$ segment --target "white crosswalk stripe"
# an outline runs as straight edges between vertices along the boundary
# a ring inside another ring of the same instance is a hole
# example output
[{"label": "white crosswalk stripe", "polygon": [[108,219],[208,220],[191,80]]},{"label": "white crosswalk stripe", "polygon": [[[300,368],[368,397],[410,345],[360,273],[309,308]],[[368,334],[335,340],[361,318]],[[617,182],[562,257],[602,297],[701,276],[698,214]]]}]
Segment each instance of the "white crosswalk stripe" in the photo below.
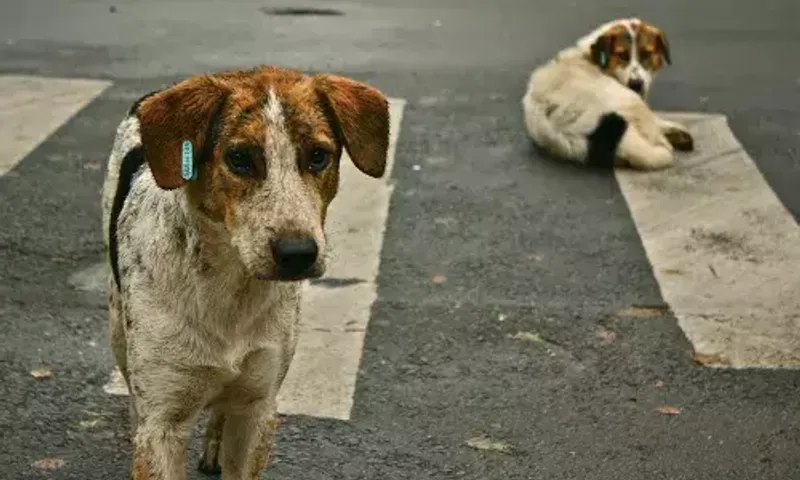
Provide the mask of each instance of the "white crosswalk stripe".
[{"label": "white crosswalk stripe", "polygon": [[110,86],[111,82],[97,80],[48,78],[31,76],[3,75],[0,79],[0,143],[0,175],[6,174],[34,148],[87,104]]},{"label": "white crosswalk stripe", "polygon": [[662,292],[695,350],[696,361],[714,367],[800,367],[800,230],[794,219],[773,192],[752,160],[731,132],[723,115],[674,114],[665,116],[689,125],[695,133],[697,151],[680,161],[673,169],[644,174],[621,170],[617,172],[617,179],[627,201]]}]

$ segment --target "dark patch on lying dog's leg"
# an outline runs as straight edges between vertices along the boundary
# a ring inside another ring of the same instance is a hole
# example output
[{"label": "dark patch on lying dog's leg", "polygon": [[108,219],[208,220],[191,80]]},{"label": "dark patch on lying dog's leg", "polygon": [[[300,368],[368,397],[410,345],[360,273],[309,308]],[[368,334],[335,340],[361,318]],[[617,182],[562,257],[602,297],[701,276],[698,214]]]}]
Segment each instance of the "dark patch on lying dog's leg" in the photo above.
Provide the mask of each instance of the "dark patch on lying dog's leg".
[{"label": "dark patch on lying dog's leg", "polygon": [[129,193],[134,176],[139,169],[145,162],[144,152],[142,146],[137,146],[129,151],[122,160],[118,177],[115,194],[110,214],[109,225],[109,256],[111,268],[117,288],[121,288],[119,267],[118,260],[118,220],[126,199]]},{"label": "dark patch on lying dog's leg", "polygon": [[597,126],[593,132],[588,135],[588,149],[587,156],[585,161],[587,165],[608,168],[613,168],[615,164],[615,159],[618,146],[622,138],[628,127],[628,123],[623,117],[616,113],[612,112],[601,116]]}]

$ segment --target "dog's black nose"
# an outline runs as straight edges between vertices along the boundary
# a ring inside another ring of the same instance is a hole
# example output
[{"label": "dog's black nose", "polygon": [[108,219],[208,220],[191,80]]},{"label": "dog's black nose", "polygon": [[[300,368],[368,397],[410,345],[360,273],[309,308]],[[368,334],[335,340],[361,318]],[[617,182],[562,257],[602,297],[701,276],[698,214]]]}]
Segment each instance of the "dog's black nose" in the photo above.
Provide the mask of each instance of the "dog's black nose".
[{"label": "dog's black nose", "polygon": [[628,83],[628,87],[635,92],[639,94],[641,94],[643,90],[644,86],[644,82],[640,79],[631,79]]},{"label": "dog's black nose", "polygon": [[271,243],[272,250],[277,269],[277,275],[284,277],[294,277],[301,276],[315,264],[318,254],[318,247],[316,241],[311,237],[289,237],[274,239]]}]

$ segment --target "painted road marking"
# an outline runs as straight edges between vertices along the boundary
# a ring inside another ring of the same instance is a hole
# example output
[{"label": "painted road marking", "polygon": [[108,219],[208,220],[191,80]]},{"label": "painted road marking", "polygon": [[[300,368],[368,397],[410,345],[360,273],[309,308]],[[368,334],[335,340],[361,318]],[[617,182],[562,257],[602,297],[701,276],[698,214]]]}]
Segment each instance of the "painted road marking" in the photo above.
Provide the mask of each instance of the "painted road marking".
[{"label": "painted road marking", "polygon": [[724,116],[699,114],[663,114],[667,118],[686,124],[695,135],[696,152],[681,158],[675,167],[662,171],[645,173],[617,170],[617,179],[629,206],[663,296],[675,314],[681,327],[693,345],[696,359],[708,366],[738,368],[800,368],[800,229],[792,216],[776,196],[752,160],[732,133]]},{"label": "painted road marking", "polygon": [[[360,364],[366,329],[370,318],[372,305],[377,297],[377,277],[392,187],[391,176],[405,101],[401,99],[390,99],[391,126],[388,162],[384,178],[376,180],[359,172],[345,154],[341,160],[340,191],[329,210],[328,231],[333,254],[324,281],[306,286],[298,346],[292,365],[279,395],[278,404],[280,413],[349,420],[352,409],[356,380]],[[98,264],[73,275],[70,281],[77,289],[104,292],[108,274],[105,264]],[[127,388],[116,368],[104,390],[111,395],[128,395]]]},{"label": "painted road marking", "polygon": [[111,85],[111,82],[85,79],[66,79],[10,75],[2,75],[0,79],[0,143],[0,176],[8,172],[49,135]]},{"label": "painted road marking", "polygon": [[305,292],[300,338],[294,359],[277,401],[282,413],[308,415],[346,420],[350,418],[357,375],[360,365],[366,329],[370,318],[372,305],[377,298],[377,279],[390,198],[393,188],[391,176],[405,101],[401,99],[390,99],[390,142],[386,173],[382,179],[373,179],[358,171],[349,158],[343,158],[341,164],[340,192],[332,203],[328,219],[328,230],[333,254],[326,275],[329,280],[340,280],[339,286],[309,285]]}]

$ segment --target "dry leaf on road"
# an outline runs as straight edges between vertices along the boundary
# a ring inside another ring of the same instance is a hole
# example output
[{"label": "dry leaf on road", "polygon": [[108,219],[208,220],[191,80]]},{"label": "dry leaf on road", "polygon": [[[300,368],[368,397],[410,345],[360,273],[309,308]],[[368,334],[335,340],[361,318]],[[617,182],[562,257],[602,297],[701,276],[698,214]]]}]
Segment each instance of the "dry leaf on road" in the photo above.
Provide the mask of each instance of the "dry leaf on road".
[{"label": "dry leaf on road", "polygon": [[663,406],[656,408],[656,411],[664,415],[679,415],[681,412],[680,408],[672,406]]},{"label": "dry leaf on road", "polygon": [[541,343],[545,341],[542,338],[538,333],[532,332],[528,332],[520,331],[514,335],[509,337],[516,340],[521,340],[530,342],[535,343]]},{"label": "dry leaf on road", "polygon": [[432,282],[435,284],[441,284],[445,282],[446,282],[447,278],[443,275],[436,275],[432,277]]},{"label": "dry leaf on road", "polygon": [[32,376],[37,379],[41,379],[50,378],[52,375],[52,370],[48,367],[44,367],[37,369],[33,370],[30,372],[31,376]]},{"label": "dry leaf on road", "polygon": [[41,469],[52,470],[58,469],[64,466],[66,462],[62,459],[58,458],[43,458],[33,463],[33,467]]},{"label": "dry leaf on road", "polygon": [[509,443],[492,439],[486,435],[481,435],[481,436],[470,438],[466,443],[468,447],[478,450],[489,451],[493,451],[506,454],[509,454],[513,452],[513,446]]}]

